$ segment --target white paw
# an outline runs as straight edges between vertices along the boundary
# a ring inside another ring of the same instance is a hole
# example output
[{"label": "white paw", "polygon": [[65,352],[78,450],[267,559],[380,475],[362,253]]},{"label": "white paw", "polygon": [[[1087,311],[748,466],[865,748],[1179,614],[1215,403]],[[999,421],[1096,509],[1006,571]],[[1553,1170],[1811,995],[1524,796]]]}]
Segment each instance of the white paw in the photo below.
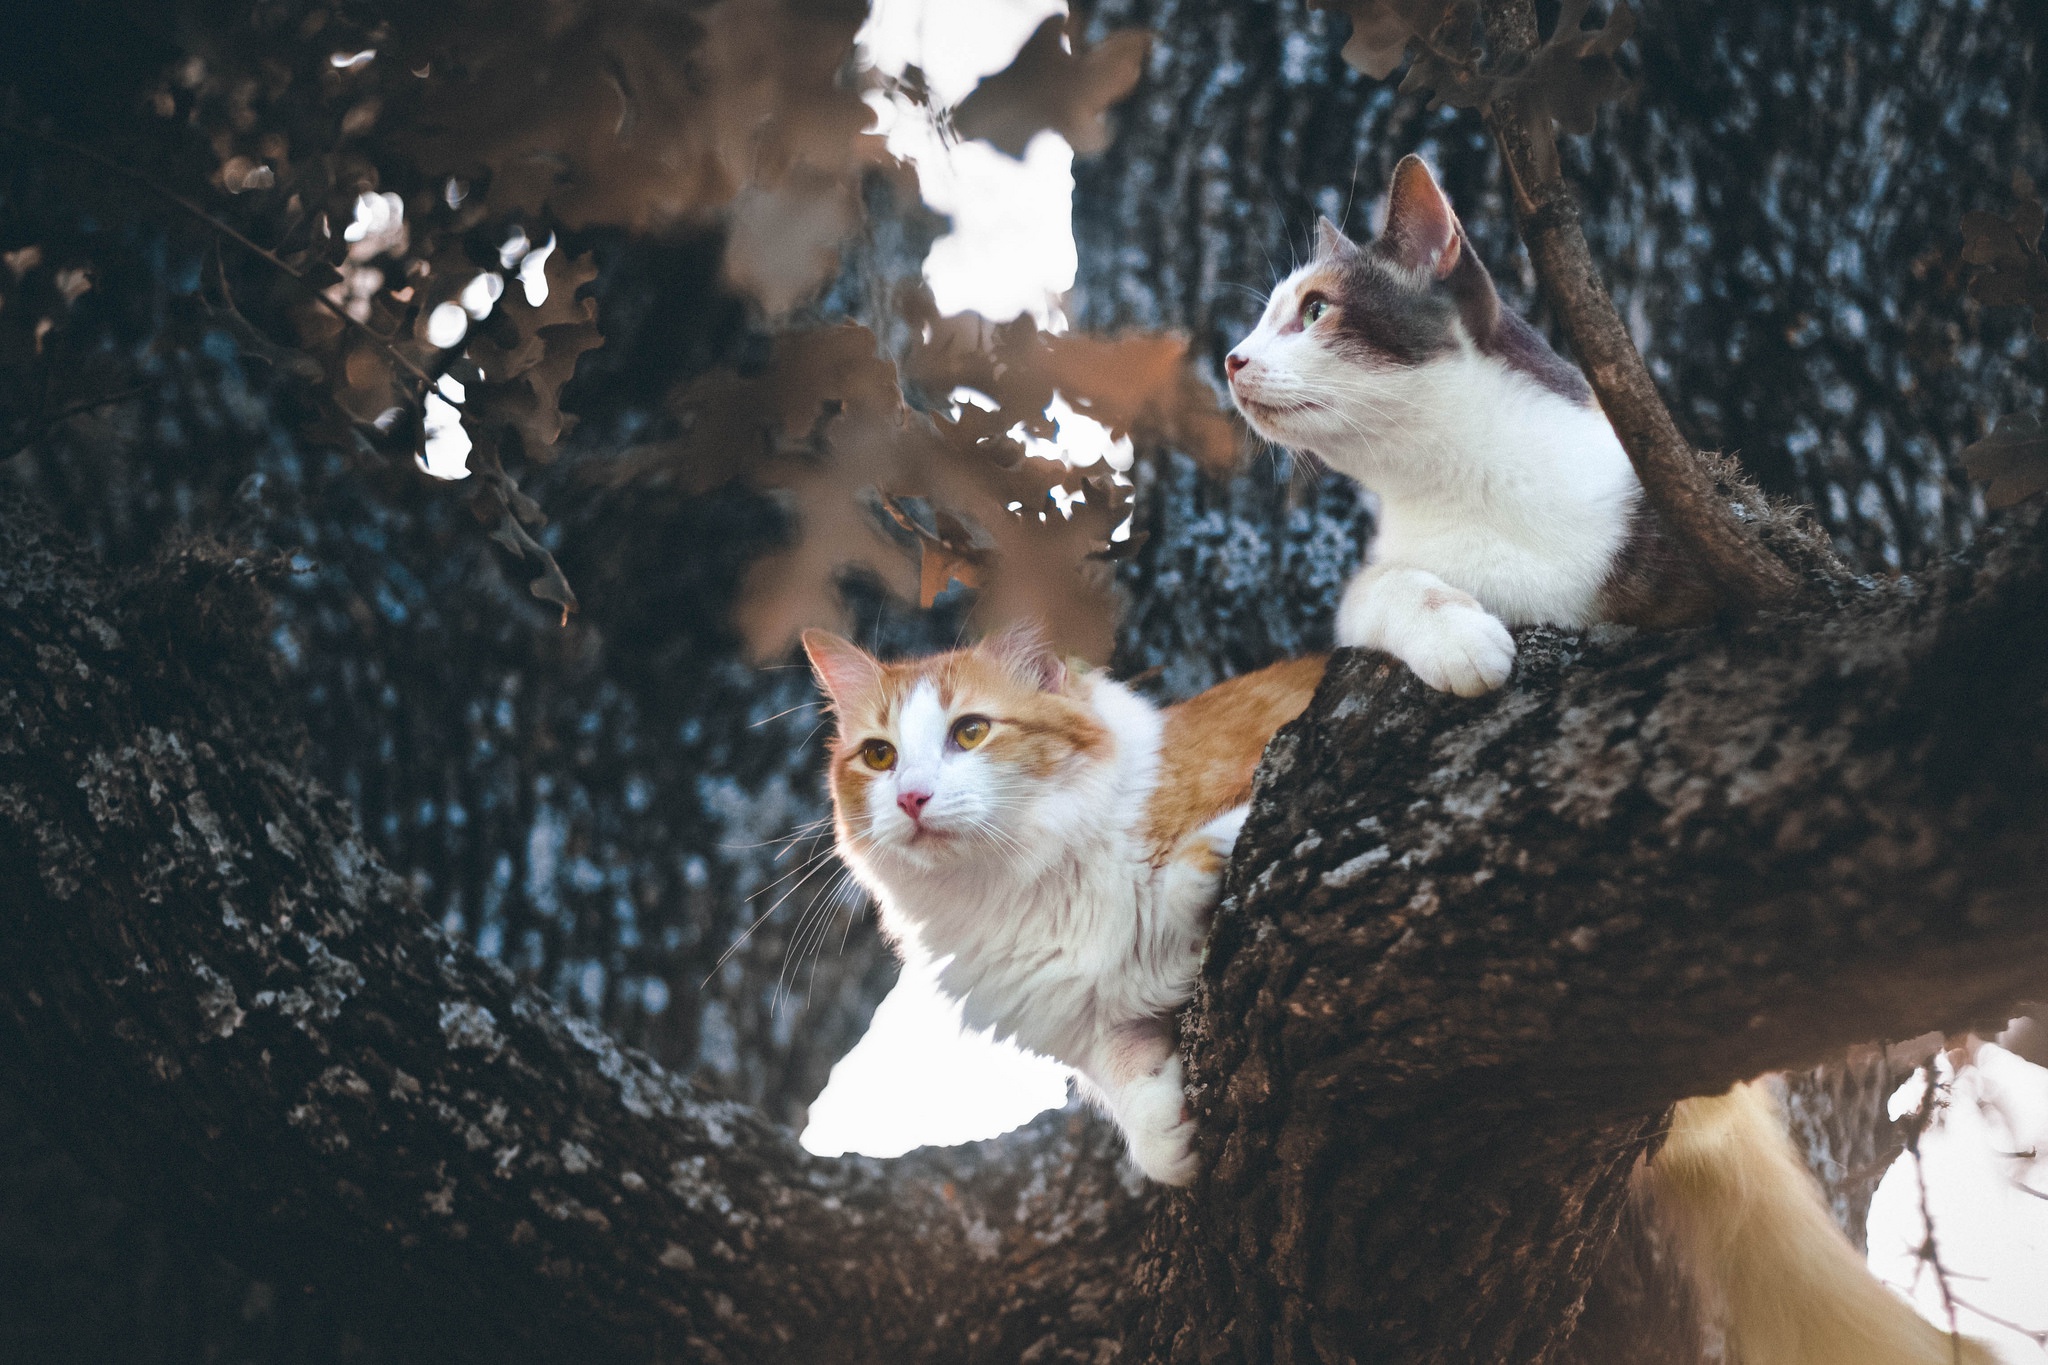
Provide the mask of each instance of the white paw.
[{"label": "white paw", "polygon": [[1249,812],[1249,805],[1236,807],[1209,821],[1198,832],[1213,853],[1227,864],[1232,855],[1235,845]]},{"label": "white paw", "polygon": [[1427,686],[1462,696],[1479,696],[1501,685],[1511,673],[1516,650],[1509,631],[1471,595],[1450,586],[1434,574],[1411,565],[1389,564],[1372,566],[1353,579],[1340,601],[1334,630],[1338,645],[1383,650],[1404,662]]},{"label": "white paw", "polygon": [[1500,687],[1511,674],[1517,645],[1505,625],[1469,598],[1426,607],[1411,616],[1386,647],[1410,667],[1427,686],[1463,697],[1476,697]]},{"label": "white paw", "polygon": [[1180,1060],[1177,1055],[1170,1058],[1156,1074],[1132,1083],[1120,1098],[1126,1138],[1134,1161],[1149,1178],[1162,1184],[1181,1187],[1193,1181],[1198,1163],[1193,1149],[1194,1123],[1187,1113],[1182,1085]]}]

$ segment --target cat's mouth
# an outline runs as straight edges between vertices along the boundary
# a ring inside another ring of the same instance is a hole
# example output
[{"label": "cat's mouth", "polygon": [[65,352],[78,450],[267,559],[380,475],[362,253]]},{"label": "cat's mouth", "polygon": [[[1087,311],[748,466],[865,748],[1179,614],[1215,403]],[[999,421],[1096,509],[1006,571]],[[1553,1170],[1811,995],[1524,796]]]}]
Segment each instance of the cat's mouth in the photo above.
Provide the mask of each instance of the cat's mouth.
[{"label": "cat's mouth", "polygon": [[1282,404],[1269,403],[1238,396],[1236,402],[1250,417],[1267,421],[1305,412],[1321,410],[1324,405],[1311,399]]}]

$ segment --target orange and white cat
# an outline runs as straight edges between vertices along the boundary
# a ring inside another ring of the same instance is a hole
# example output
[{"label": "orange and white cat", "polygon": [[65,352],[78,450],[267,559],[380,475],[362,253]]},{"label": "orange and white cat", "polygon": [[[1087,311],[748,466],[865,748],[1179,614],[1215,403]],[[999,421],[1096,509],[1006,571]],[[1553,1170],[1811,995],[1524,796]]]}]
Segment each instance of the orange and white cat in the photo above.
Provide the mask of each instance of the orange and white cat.
[{"label": "orange and white cat", "polygon": [[[1196,1173],[1173,1018],[1192,995],[1223,870],[1245,817],[1255,770],[1270,738],[1306,708],[1326,669],[1321,656],[1291,661],[1231,680],[1182,703],[1160,709],[1102,673],[1069,667],[1030,630],[1012,630],[974,647],[890,664],[827,632],[807,631],[803,643],[838,718],[829,767],[839,854],[879,904],[882,927],[902,952],[937,962],[940,987],[961,1003],[965,1021],[1070,1064],[1122,1130],[1137,1165],[1160,1183],[1187,1184]],[[1677,1105],[1662,1151],[1639,1171],[1637,1191],[1674,1244],[1742,1365],[1994,1365],[1978,1343],[1951,1340],[1875,1279],[1834,1223],[1765,1089],[1755,1085]]]},{"label": "orange and white cat", "polygon": [[1195,1174],[1173,1018],[1192,993],[1220,880],[1246,813],[1254,771],[1271,735],[1305,708],[1325,670],[1322,657],[1295,660],[1234,679],[1178,705],[1160,708],[1100,672],[1071,667],[1028,628],[937,656],[890,664],[825,631],[806,632],[803,643],[838,718],[829,771],[839,853],[879,905],[881,926],[901,950],[936,962],[941,989],[961,1002],[965,1021],[1071,1065],[1122,1130],[1138,1166],[1160,1183],[1185,1184]]}]

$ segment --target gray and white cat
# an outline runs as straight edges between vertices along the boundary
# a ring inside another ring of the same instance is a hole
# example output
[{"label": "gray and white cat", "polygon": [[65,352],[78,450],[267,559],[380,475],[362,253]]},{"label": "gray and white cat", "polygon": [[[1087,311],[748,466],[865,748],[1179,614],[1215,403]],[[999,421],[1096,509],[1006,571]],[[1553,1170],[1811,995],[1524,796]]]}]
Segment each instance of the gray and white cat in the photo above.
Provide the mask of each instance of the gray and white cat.
[{"label": "gray and white cat", "polygon": [[1396,168],[1385,231],[1361,247],[1323,218],[1314,257],[1276,286],[1256,329],[1228,354],[1225,365],[1234,401],[1255,430],[1277,444],[1311,452],[1378,495],[1378,527],[1367,565],[1345,590],[1335,624],[1338,644],[1382,649],[1406,662],[1428,685],[1471,697],[1501,685],[1516,653],[1507,625],[1589,625],[1603,620],[1664,627],[1703,619],[1714,607],[1710,589],[1662,536],[1624,449],[1579,371],[1555,353],[1525,320],[1506,308],[1427,165],[1411,154]]},{"label": "gray and white cat", "polygon": [[[1366,566],[1346,589],[1335,624],[1338,643],[1386,650],[1435,688],[1476,696],[1505,682],[1515,658],[1510,623],[1681,625],[1712,613],[1712,591],[1662,535],[1626,454],[1581,374],[1505,307],[1427,166],[1410,155],[1396,169],[1385,231],[1367,247],[1351,242],[1325,218],[1314,257],[1277,286],[1257,327],[1225,360],[1234,400],[1256,431],[1276,443],[1310,451],[1379,495],[1378,531]],[[1700,1300],[1743,1365],[1993,1365],[1987,1347],[1943,1334],[1877,1280],[1834,1223],[1765,1086],[1753,1083],[1677,1105],[1662,1150],[1637,1172],[1637,1193],[1691,1275]]]}]

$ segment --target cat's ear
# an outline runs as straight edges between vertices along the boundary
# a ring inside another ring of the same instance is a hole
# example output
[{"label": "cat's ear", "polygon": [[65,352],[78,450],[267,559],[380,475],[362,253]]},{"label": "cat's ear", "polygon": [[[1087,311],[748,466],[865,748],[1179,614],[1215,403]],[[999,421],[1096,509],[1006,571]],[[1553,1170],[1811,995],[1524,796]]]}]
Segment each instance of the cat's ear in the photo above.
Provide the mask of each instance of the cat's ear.
[{"label": "cat's ear", "polygon": [[1395,169],[1386,226],[1381,239],[1382,248],[1405,270],[1427,273],[1439,280],[1448,276],[1459,261],[1462,234],[1455,212],[1426,164],[1412,153],[1402,159]]},{"label": "cat's ear", "polygon": [[1049,642],[1042,628],[1032,621],[1022,621],[1008,627],[983,642],[982,648],[1013,674],[1047,692],[1063,692],[1068,680],[1068,667]]},{"label": "cat's ear", "polygon": [[874,689],[882,680],[882,666],[876,658],[855,644],[825,630],[809,629],[803,633],[802,644],[821,686],[842,709],[849,701]]},{"label": "cat's ear", "polygon": [[1327,215],[1319,215],[1316,230],[1315,260],[1335,260],[1355,252],[1359,249]]}]

